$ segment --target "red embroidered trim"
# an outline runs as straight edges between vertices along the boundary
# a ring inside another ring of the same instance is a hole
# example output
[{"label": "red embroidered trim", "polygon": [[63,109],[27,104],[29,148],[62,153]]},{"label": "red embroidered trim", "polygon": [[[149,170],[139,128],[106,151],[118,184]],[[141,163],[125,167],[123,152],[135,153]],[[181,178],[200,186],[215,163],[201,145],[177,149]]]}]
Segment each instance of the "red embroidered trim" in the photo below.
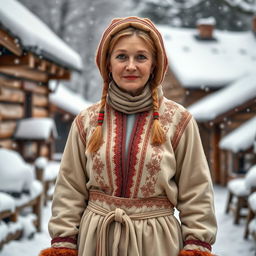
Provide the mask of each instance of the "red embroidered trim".
[{"label": "red embroidered trim", "polygon": [[147,150],[147,146],[148,148],[150,137],[151,131],[152,117],[151,119],[148,123],[148,127],[146,129],[146,133],[143,146],[142,148],[140,162],[138,169],[138,173],[136,182],[134,183],[136,184],[135,186],[134,193],[132,197],[135,198],[137,197],[139,189],[142,176],[144,163],[145,161]]},{"label": "red embroidered trim", "polygon": [[77,240],[73,238],[69,237],[56,237],[51,240],[51,245],[55,243],[66,242],[74,244],[78,243],[77,242]]},{"label": "red embroidered trim", "polygon": [[176,130],[175,132],[171,143],[172,143],[173,148],[174,152],[176,148],[177,147],[181,137],[186,127],[192,116],[191,115],[188,111],[185,111],[181,113],[182,115],[180,120],[177,126],[176,125]]},{"label": "red embroidered trim", "polygon": [[123,116],[120,112],[116,111],[115,112],[115,126],[116,124],[115,130],[115,134],[113,151],[114,151],[113,161],[115,166],[114,171],[115,177],[116,175],[115,182],[116,186],[116,190],[114,194],[117,196],[121,196],[122,178],[121,168],[122,164],[122,142],[123,136],[122,132],[123,122]]},{"label": "red embroidered trim", "polygon": [[148,112],[144,112],[138,115],[136,124],[134,127],[132,135],[132,139],[129,146],[129,157],[127,165],[128,165],[127,178],[125,197],[130,197],[131,195],[131,189],[134,183],[133,179],[136,173],[136,169],[135,167],[138,162],[138,156],[137,158],[140,149],[139,144],[141,143],[142,139],[142,134],[144,133],[145,129],[144,127],[146,123],[146,119],[148,115]]},{"label": "red embroidered trim", "polygon": [[85,147],[86,147],[86,133],[84,129],[84,126],[83,119],[82,115],[78,115],[75,120],[76,124],[78,128],[79,134],[82,142]]},{"label": "red embroidered trim", "polygon": [[206,242],[203,242],[199,240],[194,240],[190,239],[192,240],[187,240],[185,241],[185,245],[193,244],[196,245],[201,246],[207,248],[210,252],[212,249],[212,248],[210,244]]},{"label": "red embroidered trim", "polygon": [[119,208],[122,207],[130,208],[135,207],[140,208],[145,206],[149,208],[155,206],[161,208],[167,209],[171,209],[174,207],[173,206],[167,197],[162,197],[142,198],[124,198],[107,195],[99,191],[94,190],[90,190],[89,199],[89,201],[97,201],[104,202],[110,205],[114,205],[114,206]]},{"label": "red embroidered trim", "polygon": [[106,108],[107,118],[106,117],[107,123],[107,132],[106,149],[106,154],[105,152],[106,158],[106,166],[109,182],[111,190],[111,195],[113,191],[113,181],[111,165],[110,160],[110,154],[111,150],[108,150],[111,148],[112,134],[112,124],[111,115],[111,111],[108,105],[109,104],[106,104]]}]

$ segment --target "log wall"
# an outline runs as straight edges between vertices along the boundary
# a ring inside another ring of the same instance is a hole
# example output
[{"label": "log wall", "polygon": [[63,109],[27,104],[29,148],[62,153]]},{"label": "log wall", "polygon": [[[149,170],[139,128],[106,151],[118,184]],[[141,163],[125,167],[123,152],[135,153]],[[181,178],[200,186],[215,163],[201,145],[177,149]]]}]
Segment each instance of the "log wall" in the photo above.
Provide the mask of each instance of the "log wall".
[{"label": "log wall", "polygon": [[[40,85],[36,83],[28,81],[21,80],[8,78],[0,75],[0,146],[7,148],[15,149],[17,144],[13,143],[12,137],[16,129],[17,123],[20,119],[28,117],[49,117],[49,88],[45,85]],[[28,116],[28,112],[27,109],[31,107],[32,116]]]}]

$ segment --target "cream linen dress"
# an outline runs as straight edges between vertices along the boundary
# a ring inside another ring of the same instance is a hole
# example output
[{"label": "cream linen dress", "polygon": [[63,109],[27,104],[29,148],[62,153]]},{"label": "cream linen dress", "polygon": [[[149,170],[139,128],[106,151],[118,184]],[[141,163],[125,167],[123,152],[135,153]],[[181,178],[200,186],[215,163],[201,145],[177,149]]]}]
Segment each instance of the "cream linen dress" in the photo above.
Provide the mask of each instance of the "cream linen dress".
[{"label": "cream linen dress", "polygon": [[[163,97],[159,107],[160,121],[167,138],[165,143],[159,146],[151,145],[150,140],[153,119],[152,112],[144,112],[137,114],[131,136],[127,156],[125,152],[126,128],[127,116],[106,105],[103,129],[103,143],[98,152],[91,154],[86,152],[86,145],[97,124],[99,104],[95,104],[82,112],[78,115],[72,125],[63,156],[54,194],[52,206],[52,216],[49,223],[49,231],[52,238],[52,247],[59,247],[78,248],[78,256],[112,255],[147,256],[160,255],[176,256],[182,248],[209,251],[210,245],[214,243],[217,227],[214,213],[213,192],[210,174],[202,147],[196,122],[188,111],[178,104]],[[173,212],[174,207],[180,211],[180,222],[174,217]]]}]

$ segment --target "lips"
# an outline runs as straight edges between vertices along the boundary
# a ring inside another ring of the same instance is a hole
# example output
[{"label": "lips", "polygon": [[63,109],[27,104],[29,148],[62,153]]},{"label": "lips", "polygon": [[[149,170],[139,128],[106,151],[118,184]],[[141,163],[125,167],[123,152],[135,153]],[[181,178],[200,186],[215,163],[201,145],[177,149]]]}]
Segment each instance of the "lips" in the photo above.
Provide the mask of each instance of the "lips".
[{"label": "lips", "polygon": [[128,76],[123,76],[125,79],[130,80],[134,80],[138,78],[138,76],[130,75]]}]

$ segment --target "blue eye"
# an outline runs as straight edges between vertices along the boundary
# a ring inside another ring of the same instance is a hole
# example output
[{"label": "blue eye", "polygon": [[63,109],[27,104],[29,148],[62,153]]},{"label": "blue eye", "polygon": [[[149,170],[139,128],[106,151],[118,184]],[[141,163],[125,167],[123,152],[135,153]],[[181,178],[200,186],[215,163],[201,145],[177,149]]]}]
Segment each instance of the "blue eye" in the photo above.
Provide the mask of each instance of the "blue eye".
[{"label": "blue eye", "polygon": [[116,58],[122,60],[126,59],[126,55],[124,54],[120,54],[116,56]]},{"label": "blue eye", "polygon": [[137,56],[138,61],[139,60],[144,60],[148,58],[144,55],[141,54]]}]

